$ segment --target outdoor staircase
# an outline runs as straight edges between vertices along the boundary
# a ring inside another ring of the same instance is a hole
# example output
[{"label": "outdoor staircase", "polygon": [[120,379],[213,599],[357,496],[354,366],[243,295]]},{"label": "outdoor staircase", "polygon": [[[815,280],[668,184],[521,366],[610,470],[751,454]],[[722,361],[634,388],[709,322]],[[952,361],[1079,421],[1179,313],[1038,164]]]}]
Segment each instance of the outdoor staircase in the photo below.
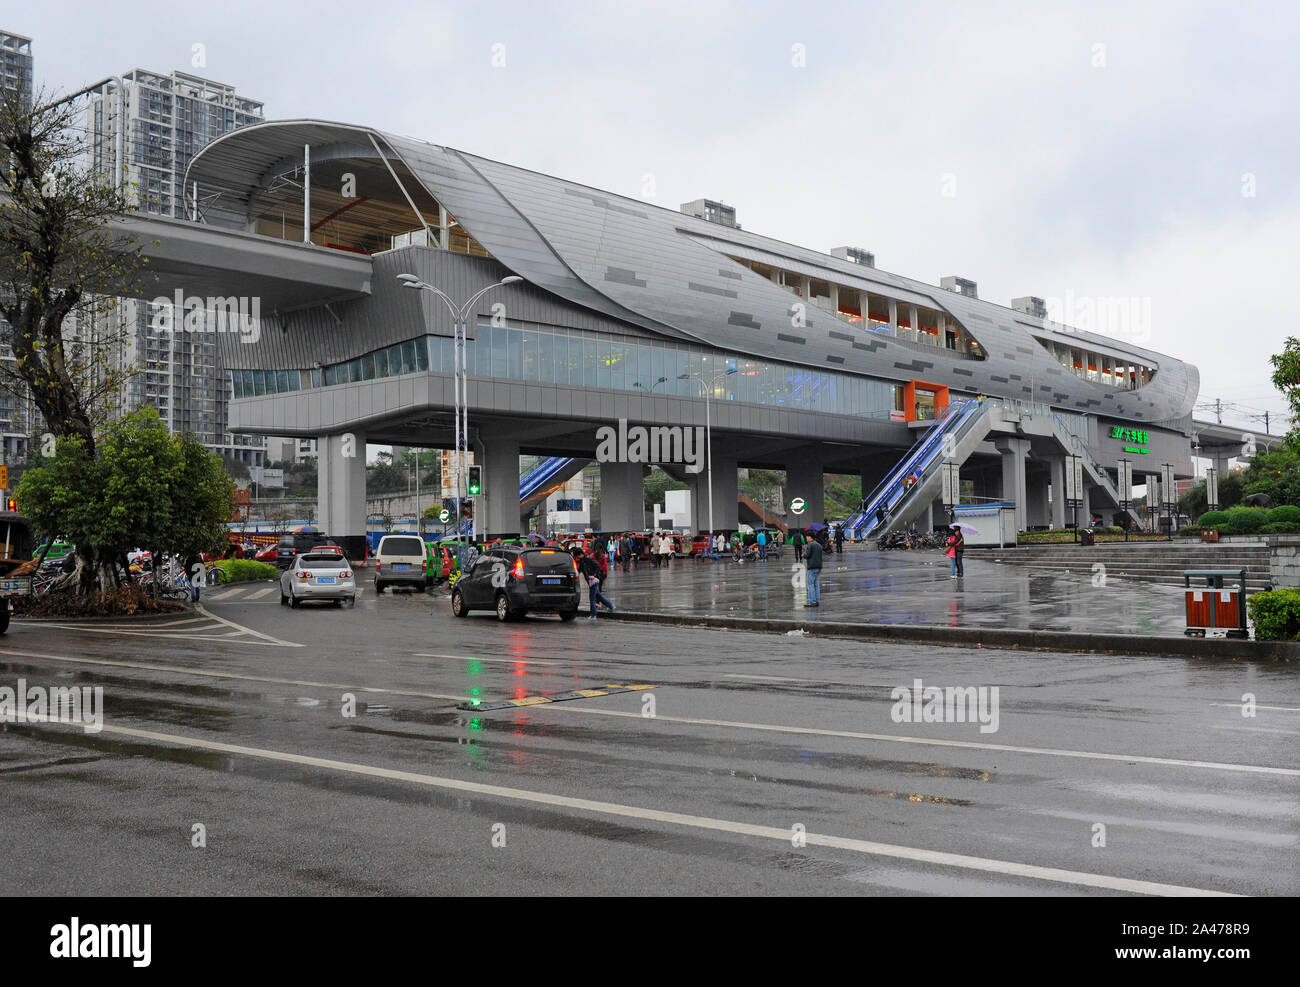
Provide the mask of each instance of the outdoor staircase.
[{"label": "outdoor staircase", "polygon": [[1183,585],[1183,570],[1191,569],[1247,570],[1247,592],[1257,592],[1271,586],[1270,551],[1268,545],[1181,543],[1174,542],[1104,542],[1089,546],[1066,544],[1027,545],[1014,548],[966,548],[966,559],[999,562],[1046,574],[1069,573],[1092,576],[1094,563],[1104,563],[1106,578],[1164,585]]}]

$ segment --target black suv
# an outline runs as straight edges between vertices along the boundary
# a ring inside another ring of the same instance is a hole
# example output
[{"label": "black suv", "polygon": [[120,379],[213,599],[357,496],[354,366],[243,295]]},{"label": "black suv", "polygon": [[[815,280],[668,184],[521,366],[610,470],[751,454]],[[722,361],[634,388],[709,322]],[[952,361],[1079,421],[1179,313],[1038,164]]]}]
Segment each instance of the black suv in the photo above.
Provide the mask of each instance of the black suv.
[{"label": "black suv", "polygon": [[458,617],[466,617],[471,610],[494,610],[499,621],[507,621],[531,612],[556,613],[566,622],[575,619],[581,597],[582,583],[572,556],[560,549],[510,546],[500,546],[478,558],[456,582],[451,597],[452,613]]},{"label": "black suv", "polygon": [[278,546],[276,565],[280,570],[284,570],[292,566],[296,555],[303,554],[313,549],[319,545],[333,544],[333,540],[319,532],[301,532],[281,536]]}]

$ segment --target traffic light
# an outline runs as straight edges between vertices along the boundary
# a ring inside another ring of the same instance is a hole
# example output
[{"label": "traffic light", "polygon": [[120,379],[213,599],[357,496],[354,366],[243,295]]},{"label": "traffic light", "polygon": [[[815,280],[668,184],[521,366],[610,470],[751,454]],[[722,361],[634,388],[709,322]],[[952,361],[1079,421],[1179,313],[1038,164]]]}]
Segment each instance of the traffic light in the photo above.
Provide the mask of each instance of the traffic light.
[{"label": "traffic light", "polygon": [[468,487],[468,492],[470,496],[479,496],[482,490],[481,474],[482,466],[472,465],[468,467],[469,474]]},{"label": "traffic light", "polygon": [[6,506],[7,511],[11,513],[16,513],[17,509],[16,498],[11,497],[7,499]]},{"label": "traffic light", "polygon": [[467,501],[462,502],[461,512],[464,519],[469,520],[473,518],[473,505],[471,501],[465,500]]}]

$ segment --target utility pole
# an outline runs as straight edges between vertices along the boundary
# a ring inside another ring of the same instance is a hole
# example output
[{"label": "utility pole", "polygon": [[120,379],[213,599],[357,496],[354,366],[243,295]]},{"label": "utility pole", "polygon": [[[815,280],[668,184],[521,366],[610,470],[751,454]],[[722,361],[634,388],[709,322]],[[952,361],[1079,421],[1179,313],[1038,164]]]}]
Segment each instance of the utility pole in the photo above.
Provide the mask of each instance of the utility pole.
[{"label": "utility pole", "polygon": [[1215,398],[1215,405],[1216,421],[1218,425],[1222,423],[1221,407],[1222,403],[1220,398]]}]

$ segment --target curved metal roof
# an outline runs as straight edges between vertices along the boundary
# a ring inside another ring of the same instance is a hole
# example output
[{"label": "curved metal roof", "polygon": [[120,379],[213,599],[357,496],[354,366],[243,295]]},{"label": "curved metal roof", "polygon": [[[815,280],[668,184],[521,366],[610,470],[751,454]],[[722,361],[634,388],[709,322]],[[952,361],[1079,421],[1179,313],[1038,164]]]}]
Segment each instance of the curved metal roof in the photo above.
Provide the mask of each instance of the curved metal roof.
[{"label": "curved metal roof", "polygon": [[[301,154],[304,143],[319,147],[375,140],[392,151],[424,186],[490,254],[513,272],[571,302],[669,337],[688,338],[755,357],[897,380],[919,379],[967,391],[1038,400],[1063,408],[1147,422],[1182,423],[1189,418],[1199,389],[1199,372],[1191,364],[1101,336],[1093,339],[1158,370],[1150,384],[1133,392],[1081,379],[1062,366],[1034,337],[1036,321],[1007,308],[632,199],[425,142],[350,125],[303,120],[259,124],[231,132],[206,146],[192,161],[186,178],[247,204],[273,173]],[[988,357],[980,361],[940,348],[894,339],[853,326],[809,303],[799,308],[790,293],[724,255],[769,256],[845,285],[855,285],[941,310],[956,318],[981,345]],[[1038,335],[1053,335],[1045,325]]]}]

